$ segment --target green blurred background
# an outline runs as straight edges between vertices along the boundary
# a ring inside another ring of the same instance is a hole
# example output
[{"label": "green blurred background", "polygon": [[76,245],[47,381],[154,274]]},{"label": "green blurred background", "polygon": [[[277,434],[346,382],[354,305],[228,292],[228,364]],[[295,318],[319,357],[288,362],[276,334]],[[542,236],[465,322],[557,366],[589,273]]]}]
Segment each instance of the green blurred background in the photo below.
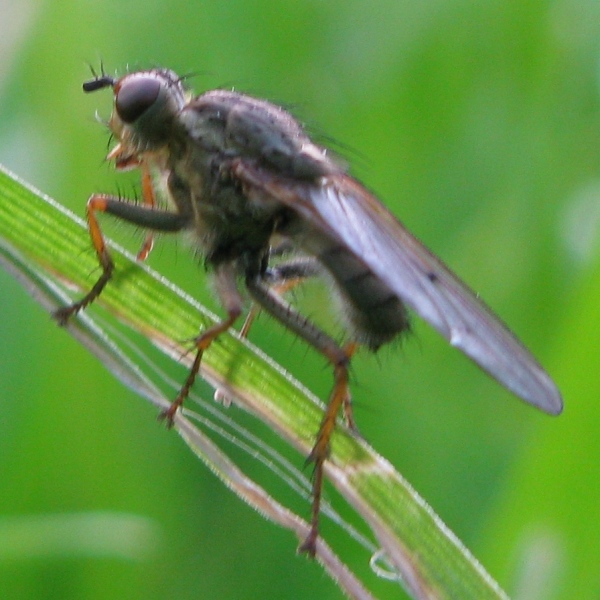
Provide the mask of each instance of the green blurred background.
[{"label": "green blurred background", "polygon": [[[383,350],[377,358],[361,353],[354,363],[355,412],[362,434],[405,475],[511,596],[519,599],[600,597],[600,551],[600,273],[597,242],[600,211],[600,4],[594,0],[378,1],[138,1],[133,0],[0,2],[0,162],[81,215],[91,191],[134,191],[133,179],[115,173],[103,162],[108,138],[93,116],[110,114],[110,93],[84,96],[80,86],[102,59],[108,72],[158,65],[191,74],[194,90],[232,86],[292,107],[313,132],[331,137],[354,171],[409,227],[478,291],[538,356],[564,392],[566,409],[558,420],[536,413],[498,386],[416,319],[414,337],[399,348]],[[8,275],[0,272],[0,598],[340,598],[340,592],[318,566],[295,554],[296,540],[249,510],[198,462],[176,436],[157,424],[154,409],[123,387],[40,310]],[[261,318],[251,338],[323,398],[332,379],[323,362],[268,318]],[[215,309],[202,274],[181,243],[164,240],[149,263]],[[103,553],[69,540],[71,519],[78,515],[93,529],[98,512],[111,524],[100,528],[118,541]],[[365,569],[371,587],[379,598],[404,598],[396,585],[376,578]],[[108,227],[115,238],[136,250],[140,238],[126,227]],[[319,311],[323,292],[303,298],[310,312]],[[119,534],[132,545],[117,553]],[[37,544],[27,545],[25,531],[31,531]]]}]

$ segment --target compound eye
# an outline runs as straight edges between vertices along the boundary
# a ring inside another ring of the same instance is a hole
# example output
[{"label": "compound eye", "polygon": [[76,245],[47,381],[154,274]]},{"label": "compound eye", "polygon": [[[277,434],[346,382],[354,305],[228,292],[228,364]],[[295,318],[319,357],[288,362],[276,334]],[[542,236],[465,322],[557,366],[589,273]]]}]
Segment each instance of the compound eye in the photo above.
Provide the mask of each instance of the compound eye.
[{"label": "compound eye", "polygon": [[116,96],[115,105],[117,113],[123,122],[130,124],[137,120],[144,112],[154,104],[160,92],[161,84],[156,78],[145,77],[143,78],[133,78],[129,80],[125,80],[119,87]]}]

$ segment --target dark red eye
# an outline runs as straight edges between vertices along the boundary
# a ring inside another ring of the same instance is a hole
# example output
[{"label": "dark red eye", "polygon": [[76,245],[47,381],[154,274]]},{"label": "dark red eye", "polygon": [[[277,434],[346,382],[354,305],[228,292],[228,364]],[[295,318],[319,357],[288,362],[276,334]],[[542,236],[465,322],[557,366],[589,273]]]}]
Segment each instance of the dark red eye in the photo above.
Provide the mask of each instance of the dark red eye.
[{"label": "dark red eye", "polygon": [[158,79],[150,77],[138,77],[123,81],[117,92],[115,104],[116,109],[119,116],[123,122],[130,124],[137,120],[144,112],[154,104],[160,92],[161,85]]}]

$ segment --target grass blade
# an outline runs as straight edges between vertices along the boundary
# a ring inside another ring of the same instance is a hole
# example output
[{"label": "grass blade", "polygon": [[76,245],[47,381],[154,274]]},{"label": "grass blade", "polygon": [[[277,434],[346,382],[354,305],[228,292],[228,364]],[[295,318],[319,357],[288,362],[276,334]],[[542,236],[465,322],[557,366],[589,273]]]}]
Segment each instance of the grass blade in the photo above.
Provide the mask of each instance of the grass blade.
[{"label": "grass blade", "polygon": [[[380,456],[340,425],[333,436],[331,458],[326,467],[327,477],[370,526],[386,559],[406,589],[416,598],[498,599],[506,597],[487,573],[403,478]],[[47,311],[66,301],[52,282],[60,281],[72,288],[85,290],[98,266],[93,252],[85,252],[90,246],[86,225],[60,205],[24,184],[6,170],[0,169],[0,262],[21,281]],[[234,397],[305,455],[310,451],[322,414],[322,404],[280,366],[233,332],[224,336],[203,357],[202,376],[214,386]],[[210,313],[182,291],[114,244],[109,243],[116,265],[116,275],[99,300],[107,310],[132,329],[142,334],[172,357],[181,359],[187,349],[178,340],[189,339],[197,333],[199,317],[207,324],[215,319]],[[307,523],[276,502],[248,478],[185,417],[178,415],[175,426],[190,446],[238,495],[272,519],[294,530],[301,539],[307,532]],[[165,406],[167,402],[136,366],[122,356],[118,348],[85,314],[69,323],[68,330],[108,366],[116,376],[155,404]],[[351,597],[370,598],[369,594],[321,539],[318,545],[318,558]]]}]

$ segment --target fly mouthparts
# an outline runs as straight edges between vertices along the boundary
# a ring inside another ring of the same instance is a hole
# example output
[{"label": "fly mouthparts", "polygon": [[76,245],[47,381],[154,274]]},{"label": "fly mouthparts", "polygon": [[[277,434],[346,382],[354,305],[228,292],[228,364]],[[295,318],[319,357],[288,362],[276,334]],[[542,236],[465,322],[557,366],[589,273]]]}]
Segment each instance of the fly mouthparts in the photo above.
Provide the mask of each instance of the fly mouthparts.
[{"label": "fly mouthparts", "polygon": [[114,78],[108,75],[103,75],[90,80],[83,83],[83,91],[87,93],[96,91],[103,88],[110,87],[114,86],[115,82]]}]

